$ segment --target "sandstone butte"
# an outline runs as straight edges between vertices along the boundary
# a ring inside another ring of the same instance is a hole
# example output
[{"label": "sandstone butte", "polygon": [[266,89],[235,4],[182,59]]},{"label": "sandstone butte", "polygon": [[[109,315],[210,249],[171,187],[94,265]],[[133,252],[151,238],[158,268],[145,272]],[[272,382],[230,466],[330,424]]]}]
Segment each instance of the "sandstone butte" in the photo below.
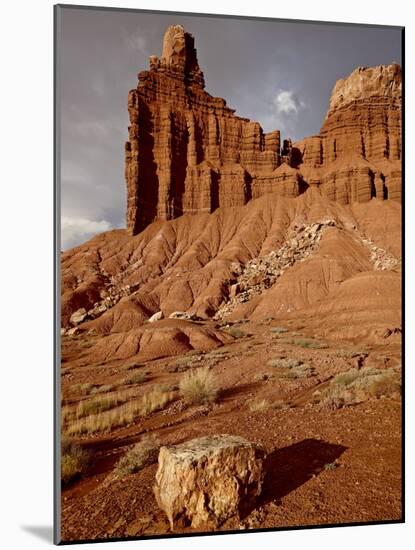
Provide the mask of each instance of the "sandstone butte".
[{"label": "sandstone butte", "polygon": [[348,77],[337,82],[330,98],[328,111],[319,134],[293,143],[288,139],[281,141],[280,130],[264,133],[259,123],[237,116],[224,99],[213,97],[205,90],[204,76],[199,66],[193,37],[179,25],[169,27],[165,33],[161,58],[150,56],[149,70],[140,72],[138,87],[129,93],[128,106],[130,120],[129,137],[125,147],[125,174],[127,186],[127,230],[133,236],[155,220],[171,220],[184,214],[211,213],[219,207],[240,206],[267,193],[295,198],[311,187],[319,188],[324,196],[341,204],[368,201],[372,198],[401,200],[401,104],[402,86],[401,67],[396,64],[366,68],[359,67]]},{"label": "sandstone butte", "polygon": [[[299,316],[326,336],[371,338],[400,327],[401,257],[401,70],[398,65],[358,68],[335,84],[320,134],[294,143],[285,138],[281,146],[280,131],[264,133],[258,123],[236,116],[223,99],[211,97],[204,89],[204,78],[197,61],[193,37],[178,25],[167,28],[160,59],[152,55],[149,70],[139,73],[139,86],[129,93],[129,140],[126,145],[127,229],[108,231],[61,255],[62,320],[63,334],[91,331],[104,336],[92,350],[97,361],[129,357],[138,353],[148,356],[210,348],[223,342],[224,332],[183,321],[187,318],[260,320],[269,317]],[[175,312],[182,312],[182,319],[167,319]]]}]

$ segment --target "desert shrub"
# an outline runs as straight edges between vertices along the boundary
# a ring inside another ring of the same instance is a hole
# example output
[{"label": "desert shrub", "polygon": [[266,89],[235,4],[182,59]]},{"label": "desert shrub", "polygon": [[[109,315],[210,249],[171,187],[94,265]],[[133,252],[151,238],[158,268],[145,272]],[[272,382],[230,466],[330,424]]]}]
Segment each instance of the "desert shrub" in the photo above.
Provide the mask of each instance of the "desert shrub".
[{"label": "desert shrub", "polygon": [[172,372],[183,372],[196,365],[202,361],[202,357],[199,353],[198,355],[181,357],[176,360],[173,365],[169,370]]},{"label": "desert shrub", "polygon": [[137,370],[133,372],[129,375],[129,376],[125,378],[123,382],[126,384],[135,384],[142,383],[147,380],[148,376],[148,372],[143,370]]},{"label": "desert shrub", "polygon": [[284,327],[280,326],[276,326],[278,327],[272,327],[270,330],[271,333],[278,334],[284,333],[288,332],[288,329]]},{"label": "desert shrub", "polygon": [[196,370],[193,370],[185,374],[182,378],[179,384],[179,389],[182,396],[187,402],[195,404],[214,401],[216,399],[218,391],[216,387],[213,375],[207,367],[203,367]]},{"label": "desert shrub", "polygon": [[140,441],[121,458],[116,465],[115,472],[120,476],[122,476],[140,471],[144,467],[154,463],[157,461],[160,444],[158,440],[152,435],[147,435],[145,434]]},{"label": "desert shrub", "polygon": [[94,387],[91,391],[90,393],[92,394],[96,394],[107,393],[113,391],[115,386],[110,384],[105,384],[107,385],[102,385]]},{"label": "desert shrub", "polygon": [[308,364],[304,364],[290,369],[286,372],[281,375],[281,377],[292,379],[303,378],[308,378],[314,375],[314,371],[313,367],[309,366]]},{"label": "desert shrub", "polygon": [[89,461],[89,453],[73,442],[69,439],[63,437],[61,445],[61,480],[63,484],[67,484],[85,471]]},{"label": "desert shrub", "polygon": [[248,407],[251,412],[255,412],[267,410],[269,407],[270,409],[270,402],[265,399],[260,399],[256,398],[249,401],[248,402]]},{"label": "desert shrub", "polygon": [[267,366],[275,368],[285,368],[289,369],[297,367],[303,364],[304,363],[300,360],[291,358],[284,358],[274,357],[276,358],[272,358],[267,361]]},{"label": "desert shrub", "polygon": [[372,368],[374,369],[361,369],[359,372],[364,374],[356,379],[353,385],[355,390],[364,394],[366,394],[370,397],[377,397],[386,396],[394,394],[400,394],[401,390],[401,378],[397,370],[381,369]]},{"label": "desert shrub", "polygon": [[354,383],[355,381],[359,376],[359,372],[357,369],[353,369],[335,376],[332,381],[332,384],[335,384],[344,386],[348,386]]},{"label": "desert shrub", "polygon": [[71,393],[75,393],[83,395],[87,395],[91,392],[94,387],[94,384],[90,383],[79,383],[77,384],[73,384],[70,388]]},{"label": "desert shrub", "polygon": [[324,349],[328,347],[328,345],[314,340],[308,339],[304,339],[294,338],[296,339],[285,340],[285,343],[300,346],[304,348],[315,349]]},{"label": "desert shrub", "polygon": [[353,369],[335,376],[328,387],[322,392],[317,397],[322,405],[333,409],[361,402],[373,397],[377,398],[400,393],[401,389],[401,378],[399,372],[394,369],[363,368],[359,370]]},{"label": "desert shrub", "polygon": [[109,431],[116,428],[125,426],[132,423],[136,418],[147,415],[157,410],[163,409],[165,405],[173,399],[173,394],[161,392],[157,390],[153,390],[140,397],[129,401],[119,406],[97,414],[92,414],[83,418],[79,418],[68,426],[65,431],[66,435],[70,436]]},{"label": "desert shrub", "polygon": [[275,375],[279,378],[295,379],[300,378],[304,378],[308,377],[313,376],[314,372],[314,368],[298,359],[286,358],[280,358],[276,357],[278,358],[273,358],[267,361],[267,366],[277,369],[277,374]]},{"label": "desert shrub", "polygon": [[320,397],[320,403],[322,407],[332,410],[340,409],[340,408],[358,403],[358,398],[355,392],[339,386],[333,386],[329,391],[322,394],[322,397]]}]

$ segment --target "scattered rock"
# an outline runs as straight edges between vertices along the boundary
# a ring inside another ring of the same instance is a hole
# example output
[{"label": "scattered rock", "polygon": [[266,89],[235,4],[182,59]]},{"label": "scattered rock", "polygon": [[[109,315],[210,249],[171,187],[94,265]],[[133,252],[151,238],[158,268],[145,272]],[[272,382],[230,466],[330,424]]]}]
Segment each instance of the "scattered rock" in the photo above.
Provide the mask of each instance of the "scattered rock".
[{"label": "scattered rock", "polygon": [[194,314],[189,313],[181,311],[177,311],[172,313],[169,316],[170,319],[175,319],[190,320],[194,321],[202,319],[200,317]]},{"label": "scattered rock", "polygon": [[148,319],[149,324],[160,320],[164,318],[164,315],[162,311],[159,311],[155,313]]},{"label": "scattered rock", "polygon": [[70,318],[70,323],[73,325],[77,325],[79,324],[87,318],[87,312],[85,308],[80,308],[73,313]]},{"label": "scattered rock", "polygon": [[212,528],[218,527],[228,518],[238,514],[241,510],[252,505],[261,492],[264,474],[263,467],[264,451],[242,437],[230,435],[216,435],[195,439],[179,445],[160,448],[154,491],[159,506],[166,513],[173,531],[176,522],[189,523],[195,528],[204,526]]}]

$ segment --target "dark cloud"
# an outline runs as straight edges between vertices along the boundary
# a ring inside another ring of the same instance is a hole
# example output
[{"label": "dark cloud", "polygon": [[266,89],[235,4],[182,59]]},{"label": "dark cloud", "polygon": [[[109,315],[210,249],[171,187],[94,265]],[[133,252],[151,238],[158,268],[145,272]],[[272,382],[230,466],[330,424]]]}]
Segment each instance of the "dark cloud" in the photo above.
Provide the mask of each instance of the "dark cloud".
[{"label": "dark cloud", "polygon": [[148,55],[160,55],[164,30],[171,24],[181,24],[195,36],[200,66],[205,73],[206,89],[213,95],[223,97],[238,114],[259,121],[266,131],[279,128],[285,137],[297,139],[318,133],[327,108],[330,92],[336,80],[348,75],[356,67],[401,62],[401,38],[399,29],[374,27],[267,21],[175,15],[105,11],[63,8],[61,12],[62,30],[60,38],[61,60],[60,70],[62,118],[62,187],[63,247],[74,246],[96,232],[107,228],[123,226],[125,209],[124,148],[128,128],[127,93],[137,84],[137,72],[148,67]]}]

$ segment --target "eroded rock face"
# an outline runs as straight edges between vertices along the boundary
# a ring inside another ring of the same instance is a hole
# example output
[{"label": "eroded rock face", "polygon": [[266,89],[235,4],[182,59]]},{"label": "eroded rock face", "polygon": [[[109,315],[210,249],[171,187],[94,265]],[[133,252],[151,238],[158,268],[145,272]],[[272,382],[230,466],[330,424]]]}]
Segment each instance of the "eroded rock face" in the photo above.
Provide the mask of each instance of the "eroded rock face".
[{"label": "eroded rock face", "polygon": [[293,145],[299,152],[300,163],[299,168],[304,179],[310,184],[319,185],[328,197],[341,203],[364,202],[374,197],[378,199],[401,199],[401,108],[402,82],[401,67],[395,63],[391,65],[368,68],[359,67],[348,77],[337,82],[334,87],[329,103],[329,109],[319,135],[303,140]]},{"label": "eroded rock face", "polygon": [[128,106],[130,120],[129,135],[125,152],[125,174],[127,185],[127,227],[130,234],[137,234],[153,221],[174,219],[184,214],[212,212],[220,206],[242,206],[252,199],[271,192],[294,198],[311,186],[320,187],[328,197],[344,204],[367,201],[374,197],[400,199],[401,179],[401,68],[396,64],[371,68],[358,68],[348,77],[336,83],[329,104],[329,109],[320,134],[293,144],[287,137],[281,145],[279,129],[265,134],[259,123],[235,115],[224,99],[213,97],[205,91],[204,76],[199,66],[193,36],[178,24],[168,28],[165,34],[161,58],[151,55],[149,70],[140,72],[138,87],[129,93]]},{"label": "eroded rock face", "polygon": [[356,68],[347,78],[338,80],[333,89],[329,103],[329,110],[326,117],[327,118],[339,109],[358,101],[382,97],[386,100],[401,102],[402,93],[402,78],[400,65],[392,64],[387,66],[379,66],[370,68],[362,67]]},{"label": "eroded rock face", "polygon": [[252,505],[261,491],[263,479],[263,451],[242,437],[229,435],[217,435],[195,439],[183,444],[160,448],[158,468],[154,490],[158,504],[166,513],[172,529],[178,520],[197,528],[204,527],[215,528],[222,524],[226,519],[238,513],[243,507]]},{"label": "eroded rock face", "polygon": [[266,135],[258,123],[236,116],[223,99],[213,97],[204,90],[204,77],[199,67],[193,37],[180,26],[171,26],[165,33],[161,58],[150,56],[150,70],[139,72],[139,85],[129,93],[128,107],[130,119],[129,140],[126,144],[127,224],[130,233],[135,234],[156,219],[168,220],[186,213],[211,212],[219,206],[243,205],[251,198],[253,183],[257,173],[270,173],[279,166],[280,135],[279,130]]}]

